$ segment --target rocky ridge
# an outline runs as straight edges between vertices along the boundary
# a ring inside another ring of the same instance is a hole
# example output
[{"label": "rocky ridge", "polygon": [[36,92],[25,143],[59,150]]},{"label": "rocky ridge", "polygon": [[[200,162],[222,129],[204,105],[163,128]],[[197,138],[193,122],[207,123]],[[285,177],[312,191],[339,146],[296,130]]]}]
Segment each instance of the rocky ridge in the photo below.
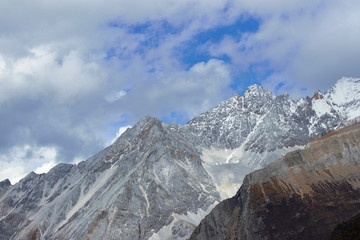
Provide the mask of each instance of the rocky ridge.
[{"label": "rocky ridge", "polygon": [[328,239],[336,226],[343,221],[358,213],[360,206],[360,124],[356,124],[327,135],[314,141],[301,150],[294,151],[287,154],[280,160],[272,163],[263,169],[254,172],[246,176],[243,184],[235,196],[220,203],[201,223],[193,233],[190,239]]},{"label": "rocky ridge", "polygon": [[[356,120],[356,112],[359,101],[359,94],[355,91],[360,84],[360,79],[341,79],[332,89],[322,95],[319,91],[311,98],[301,99],[295,102],[286,95],[275,95],[259,86],[255,85],[249,87],[243,97],[237,94],[221,103],[216,107],[196,117],[185,125],[165,124],[155,118],[147,117],[140,120],[133,128],[129,129],[113,144],[89,159],[76,165],[66,164],[59,164],[47,173],[39,175],[31,173],[14,186],[4,180],[0,185],[0,239],[98,239],[103,236],[107,239],[186,239],[200,221],[220,200],[234,195],[246,174],[265,165],[292,150],[302,148],[308,141]],[[345,100],[339,96],[346,93]],[[227,219],[223,219],[224,227]]]},{"label": "rocky ridge", "polygon": [[296,101],[292,100],[288,94],[280,95],[275,95],[258,85],[251,85],[242,96],[238,94],[224,101],[214,108],[194,118],[185,125],[168,124],[167,129],[177,133],[189,142],[201,148],[205,167],[213,178],[223,198],[232,197],[240,186],[245,175],[268,164],[290,151],[301,148],[309,141],[357,121],[360,115],[360,79],[352,78],[342,78],[324,94],[317,90],[313,97],[302,98]]},{"label": "rocky ridge", "polygon": [[[201,164],[200,152],[180,138],[174,136],[163,128],[161,121],[147,116],[131,129],[127,130],[122,137],[112,145],[86,161],[77,165],[59,164],[47,173],[39,175],[32,173],[15,185],[1,197],[0,239],[147,239],[174,220],[174,214],[180,216],[190,212],[197,213],[200,209],[204,211],[220,199],[218,193],[209,176]],[[186,235],[190,234],[197,222],[179,220],[172,230],[173,235],[180,239]]]}]

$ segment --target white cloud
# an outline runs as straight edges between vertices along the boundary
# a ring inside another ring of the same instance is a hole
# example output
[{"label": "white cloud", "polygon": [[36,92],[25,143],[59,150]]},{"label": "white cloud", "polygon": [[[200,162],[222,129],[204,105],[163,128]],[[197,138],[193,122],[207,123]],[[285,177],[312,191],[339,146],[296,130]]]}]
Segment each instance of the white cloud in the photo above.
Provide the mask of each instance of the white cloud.
[{"label": "white cloud", "polygon": [[35,173],[38,174],[46,173],[57,164],[54,160],[52,160],[49,162],[43,163],[41,166],[34,170]]},{"label": "white cloud", "polygon": [[107,146],[114,143],[126,130],[132,127],[133,126],[127,125],[129,126],[120,127],[117,132],[115,137],[111,140],[110,144],[106,144],[106,146]]},{"label": "white cloud", "polygon": [[128,94],[130,101],[126,102],[129,112],[132,108],[136,108],[144,115],[148,115],[163,116],[175,111],[184,113],[188,115],[187,117],[192,117],[204,111],[220,102],[226,96],[230,93],[229,85],[231,81],[230,70],[227,64],[220,60],[212,59],[207,62],[201,62],[196,64],[187,71],[164,71],[159,78],[154,78],[145,85],[140,84],[132,89]]},{"label": "white cloud", "polygon": [[0,82],[2,86],[0,90],[0,102],[14,98],[25,97],[29,97],[33,99],[40,98],[48,98],[55,102],[62,103],[70,101],[92,92],[92,91],[99,90],[100,82],[106,80],[106,76],[97,64],[85,62],[78,53],[72,51],[66,55],[62,56],[54,49],[50,46],[40,46],[31,50],[28,56],[11,61],[6,64],[1,64],[3,74],[0,75]]},{"label": "white cloud", "polygon": [[302,88],[307,89],[300,94],[311,94],[317,89],[326,90],[338,79],[344,75],[359,76],[360,72],[358,67],[360,52],[358,41],[360,37],[360,14],[360,3],[356,1],[278,1],[238,1],[234,9],[242,9],[261,19],[261,24],[258,32],[243,35],[240,40],[228,36],[219,44],[215,44],[210,47],[210,52],[216,56],[223,54],[229,55],[237,68],[243,71],[253,64],[265,64],[264,68],[271,69],[275,75],[263,80],[263,84],[267,85],[274,90],[278,83],[286,84],[286,89],[298,95]]},{"label": "white cloud", "polygon": [[105,97],[106,100],[110,103],[114,102],[120,99],[126,95],[127,93],[126,91],[122,90],[120,90]]},{"label": "white cloud", "polygon": [[53,166],[56,164],[56,158],[57,152],[56,148],[52,147],[41,147],[26,145],[22,146],[17,146],[12,148],[6,153],[0,155],[0,179],[8,178],[12,184],[16,183],[30,172],[35,169],[34,166],[42,166],[34,170],[38,173],[42,173],[49,170]]},{"label": "white cloud", "polygon": [[[212,60],[206,63],[200,63],[187,71],[174,56],[174,49],[200,31],[231,20],[231,16],[225,16],[221,10],[228,4],[223,1],[175,1],[163,0],[154,2],[144,1],[73,1],[67,0],[50,4],[39,0],[29,3],[22,1],[14,3],[0,2],[0,26],[2,33],[0,40],[0,130],[5,141],[0,141],[0,151],[9,153],[1,155],[0,164],[5,164],[0,178],[9,177],[5,173],[5,169],[17,169],[17,176],[22,176],[31,170],[48,168],[53,162],[73,162],[79,159],[85,159],[100,150],[107,141],[105,136],[109,135],[106,131],[109,123],[119,121],[123,114],[130,116],[128,121],[131,125],[142,116],[148,114],[159,117],[169,115],[174,109],[190,116],[204,110],[227,95],[222,92],[230,82],[229,70],[223,62]],[[14,151],[21,153],[24,145],[33,146],[57,146],[57,153],[54,160],[40,161],[35,158],[18,157],[16,161],[11,157]],[[152,31],[145,33],[136,33],[129,31],[128,26],[151,22],[161,36],[151,35]],[[175,33],[162,32],[162,23],[167,23],[181,30]],[[140,45],[151,37],[159,37],[156,44],[150,46]],[[107,59],[108,49],[114,49],[116,57]],[[110,23],[118,24],[120,27],[109,27]]]}]

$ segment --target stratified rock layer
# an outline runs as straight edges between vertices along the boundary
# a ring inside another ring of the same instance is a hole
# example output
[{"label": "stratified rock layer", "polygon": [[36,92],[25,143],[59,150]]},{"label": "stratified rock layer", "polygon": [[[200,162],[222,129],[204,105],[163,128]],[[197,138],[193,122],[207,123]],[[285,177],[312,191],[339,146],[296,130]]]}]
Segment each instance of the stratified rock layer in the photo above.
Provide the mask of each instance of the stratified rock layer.
[{"label": "stratified rock layer", "polygon": [[360,207],[360,124],[356,124],[320,138],[311,143],[304,149],[288,153],[284,158],[246,176],[243,183],[236,196],[221,203],[203,220],[193,233],[190,239],[328,239],[336,226],[343,221],[348,219],[359,211]]}]

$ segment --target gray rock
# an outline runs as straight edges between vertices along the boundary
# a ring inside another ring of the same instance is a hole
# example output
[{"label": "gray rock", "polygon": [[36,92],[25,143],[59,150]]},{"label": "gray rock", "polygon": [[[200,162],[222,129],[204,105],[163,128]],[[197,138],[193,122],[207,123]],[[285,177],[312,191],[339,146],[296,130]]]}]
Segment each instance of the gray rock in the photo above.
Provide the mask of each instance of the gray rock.
[{"label": "gray rock", "polygon": [[[246,174],[276,159],[292,149],[303,147],[308,141],[356,120],[360,97],[357,91],[360,81],[356,79],[342,79],[330,90],[322,95],[319,91],[311,98],[301,99],[295,102],[286,95],[275,95],[256,85],[250,86],[242,97],[238,94],[221,103],[216,107],[196,117],[184,125],[166,124],[152,117],[144,117],[133,127],[129,129],[110,146],[92,157],[76,165],[66,164],[59,164],[46,174],[31,173],[12,187],[7,181],[0,184],[0,239],[100,239],[105,236],[109,239],[147,239],[151,238],[186,239],[206,212],[225,196],[220,194],[231,189],[237,189]],[[215,209],[226,209],[220,217],[214,213],[207,232],[223,229],[215,233],[220,239],[229,219],[230,203],[221,205]],[[340,93],[347,93],[343,99]],[[335,160],[340,156],[333,156]],[[214,226],[215,222],[222,222]],[[245,191],[241,196],[246,196]]]},{"label": "gray rock", "polygon": [[334,228],[343,221],[357,213],[360,206],[360,188],[359,184],[360,178],[360,123],[340,130],[336,133],[327,135],[309,144],[305,149],[289,153],[284,158],[246,176],[243,184],[234,198],[225,200],[215,207],[213,211],[205,217],[189,238],[192,239],[329,239]]}]

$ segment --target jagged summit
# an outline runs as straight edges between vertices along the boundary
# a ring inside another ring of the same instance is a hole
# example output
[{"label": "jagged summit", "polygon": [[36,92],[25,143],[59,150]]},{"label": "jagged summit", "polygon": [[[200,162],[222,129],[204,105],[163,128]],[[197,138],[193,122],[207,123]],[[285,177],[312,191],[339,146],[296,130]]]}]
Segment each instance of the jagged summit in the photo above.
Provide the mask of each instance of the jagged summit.
[{"label": "jagged summit", "polygon": [[9,180],[10,179],[6,179],[0,182],[0,199],[4,193],[11,187],[11,184]]},{"label": "jagged summit", "polygon": [[266,90],[261,86],[256,84],[254,84],[250,86],[245,90],[244,96],[258,96],[267,95],[271,94],[271,92]]},{"label": "jagged summit", "polygon": [[320,90],[316,90],[314,93],[312,98],[310,99],[316,99],[314,100],[322,99],[323,98],[323,94]]},{"label": "jagged summit", "polygon": [[334,109],[340,112],[346,116],[347,120],[356,120],[360,115],[360,103],[359,99],[360,91],[360,78],[347,78],[343,77],[333,86],[324,94],[324,99],[332,105]]},{"label": "jagged summit", "polygon": [[[89,159],[76,165],[66,164],[58,164],[46,174],[39,175],[32,173],[4,193],[0,201],[6,205],[1,205],[0,239],[26,239],[30,238],[61,239],[100,239],[105,235],[113,239],[147,239],[156,234],[161,239],[165,236],[172,236],[177,237],[188,236],[199,222],[201,218],[196,215],[203,216],[209,208],[219,201],[220,197],[215,185],[201,163],[201,151],[164,128],[160,120],[150,117],[144,117],[132,128],[128,130],[113,144]],[[166,225],[171,225],[174,232],[161,229]],[[32,221],[26,220],[31,216]]]},{"label": "jagged summit", "polygon": [[11,185],[10,180],[8,179],[6,179],[0,182],[0,187],[6,187]]},{"label": "jagged summit", "polygon": [[243,95],[237,94],[225,100],[215,107],[194,118],[184,125],[166,124],[155,118],[148,116],[144,117],[134,126],[126,131],[111,145],[87,160],[76,165],[68,164],[58,164],[46,174],[30,174],[18,183],[12,186],[5,182],[0,184],[0,239],[98,239],[104,236],[114,239],[186,239],[198,223],[218,201],[232,196],[240,186],[246,174],[266,165],[292,150],[301,148],[312,139],[316,138],[347,124],[350,117],[359,116],[359,79],[340,80],[333,88],[323,94],[319,92],[317,97],[300,99],[295,103],[287,94],[275,95],[258,85],[251,85]]},{"label": "jagged summit", "polygon": [[162,122],[158,119],[154,117],[148,116],[144,116],[146,117],[141,118],[133,127],[128,129],[115,141],[115,145],[119,142],[123,141],[120,139],[125,139],[129,140],[133,138],[134,138],[140,134],[144,135],[147,132],[152,128],[158,129],[159,130],[163,129]]}]

